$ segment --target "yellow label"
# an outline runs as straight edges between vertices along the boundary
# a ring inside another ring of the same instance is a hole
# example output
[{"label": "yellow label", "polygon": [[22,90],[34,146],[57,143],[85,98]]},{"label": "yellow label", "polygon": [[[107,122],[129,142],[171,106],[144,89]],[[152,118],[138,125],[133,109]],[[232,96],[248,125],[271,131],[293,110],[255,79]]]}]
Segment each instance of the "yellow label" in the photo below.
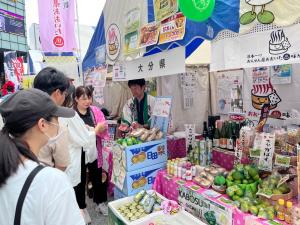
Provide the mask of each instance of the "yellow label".
[{"label": "yellow label", "polygon": [[277,216],[278,220],[284,221],[285,220],[285,216],[284,212],[279,212],[281,211],[277,212]]}]

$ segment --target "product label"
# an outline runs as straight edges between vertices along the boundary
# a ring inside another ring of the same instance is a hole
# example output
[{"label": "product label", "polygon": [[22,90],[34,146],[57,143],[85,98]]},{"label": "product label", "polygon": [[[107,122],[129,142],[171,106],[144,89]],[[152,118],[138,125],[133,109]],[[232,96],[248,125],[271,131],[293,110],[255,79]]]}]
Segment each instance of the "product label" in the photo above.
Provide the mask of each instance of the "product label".
[{"label": "product label", "polygon": [[227,149],[232,150],[233,150],[233,139],[227,139]]},{"label": "product label", "polygon": [[227,139],[226,138],[222,138],[221,137],[220,142],[219,144],[220,148],[227,148]]},{"label": "product label", "polygon": [[220,145],[220,139],[213,139],[213,147],[219,147]]}]

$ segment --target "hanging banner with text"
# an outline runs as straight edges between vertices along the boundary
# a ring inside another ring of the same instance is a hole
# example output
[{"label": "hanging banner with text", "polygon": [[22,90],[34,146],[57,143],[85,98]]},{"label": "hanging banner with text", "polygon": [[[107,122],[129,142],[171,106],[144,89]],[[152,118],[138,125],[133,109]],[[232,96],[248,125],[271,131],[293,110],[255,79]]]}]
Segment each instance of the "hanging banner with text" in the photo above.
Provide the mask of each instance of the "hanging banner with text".
[{"label": "hanging banner with text", "polygon": [[211,200],[207,198],[201,193],[188,189],[187,187],[181,186],[179,189],[178,203],[187,211],[196,217],[200,219],[208,224],[213,224],[232,225],[232,214],[233,214],[231,209]]},{"label": "hanging banner with text", "polygon": [[49,0],[47,1],[41,0],[38,1],[39,11],[40,37],[42,47],[43,51],[48,52],[71,52],[76,50],[77,48],[74,25],[75,25],[75,0]]},{"label": "hanging banner with text", "polygon": [[298,41],[300,34],[300,24],[296,24],[294,25],[274,30],[245,35],[234,38],[230,38],[212,42],[212,56],[211,71],[225,70],[229,69],[242,68],[256,67],[289,64],[300,63],[300,42]]},{"label": "hanging banner with text", "polygon": [[128,80],[163,76],[172,75],[180,73],[185,73],[185,47],[179,47],[168,51],[153,55],[134,60],[126,62],[124,62],[126,74],[126,79]]}]

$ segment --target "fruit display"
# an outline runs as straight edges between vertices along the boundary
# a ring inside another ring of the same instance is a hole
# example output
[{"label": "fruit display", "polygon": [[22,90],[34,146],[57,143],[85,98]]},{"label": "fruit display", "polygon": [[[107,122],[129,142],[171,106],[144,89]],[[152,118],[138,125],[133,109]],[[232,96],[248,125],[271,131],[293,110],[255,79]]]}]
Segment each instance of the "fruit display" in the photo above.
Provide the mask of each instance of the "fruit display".
[{"label": "fruit display", "polygon": [[127,137],[129,138],[125,138],[121,139],[121,138],[117,140],[117,143],[124,147],[127,147],[138,144],[142,144],[143,142],[134,137]]},{"label": "fruit display", "polygon": [[226,179],[227,190],[226,191],[227,195],[234,201],[239,199],[243,197],[247,197],[251,199],[255,198],[258,189],[257,187],[260,182],[261,184],[261,180],[259,176],[258,170],[256,166],[238,164],[232,171],[230,171]]},{"label": "fruit display", "polygon": [[141,144],[145,142],[149,142],[151,141],[158,140],[162,139],[164,135],[162,131],[159,130],[159,128],[153,128],[149,130],[148,130],[144,128],[139,128],[132,131],[132,132],[128,134],[126,138],[121,138],[117,140],[117,143],[124,147],[128,147],[134,145]]},{"label": "fruit display", "polygon": [[257,194],[268,198],[272,196],[273,195],[280,195],[289,193],[291,191],[287,183],[285,182],[281,183],[282,176],[277,173],[275,173],[270,176],[262,181],[262,182],[259,186],[259,191]]},{"label": "fruit display", "polygon": [[129,202],[124,205],[121,206],[116,210],[129,221],[134,221],[138,219],[142,218],[155,211],[160,211],[161,209],[161,204],[163,200],[159,197],[157,195],[154,191],[150,193],[148,191],[148,193],[144,190],[142,190],[135,196],[133,201]]},{"label": "fruit display", "polygon": [[275,207],[271,205],[268,201],[264,201],[258,198],[254,198],[252,199],[248,197],[242,197],[235,201],[235,205],[243,212],[246,213],[250,213],[255,216],[258,216],[259,218],[273,220],[275,217]]}]

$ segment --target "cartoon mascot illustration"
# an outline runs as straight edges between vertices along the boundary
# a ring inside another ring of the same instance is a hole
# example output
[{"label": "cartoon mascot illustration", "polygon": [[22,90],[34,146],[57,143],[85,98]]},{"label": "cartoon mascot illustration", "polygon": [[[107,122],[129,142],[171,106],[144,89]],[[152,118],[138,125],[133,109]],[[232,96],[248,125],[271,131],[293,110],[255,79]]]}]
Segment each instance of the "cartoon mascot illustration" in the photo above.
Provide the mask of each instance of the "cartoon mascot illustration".
[{"label": "cartoon mascot illustration", "polygon": [[262,132],[263,128],[266,123],[267,119],[269,116],[269,112],[277,107],[278,103],[282,102],[281,101],[281,98],[279,96],[271,83],[270,77],[269,79],[269,83],[267,84],[254,84],[252,89],[251,92],[252,106],[256,109],[261,111],[261,113],[257,129],[258,132]]},{"label": "cartoon mascot illustration", "polygon": [[[265,10],[266,5],[267,5],[274,1],[275,0],[245,0],[245,2],[251,6],[252,6],[252,10],[245,13],[240,17],[240,24],[245,25],[247,25],[251,23],[257,18],[258,21],[263,24],[270,24],[274,21],[275,17],[273,13],[271,11]],[[257,14],[255,10],[256,8],[257,7],[261,7],[261,11]]]}]

